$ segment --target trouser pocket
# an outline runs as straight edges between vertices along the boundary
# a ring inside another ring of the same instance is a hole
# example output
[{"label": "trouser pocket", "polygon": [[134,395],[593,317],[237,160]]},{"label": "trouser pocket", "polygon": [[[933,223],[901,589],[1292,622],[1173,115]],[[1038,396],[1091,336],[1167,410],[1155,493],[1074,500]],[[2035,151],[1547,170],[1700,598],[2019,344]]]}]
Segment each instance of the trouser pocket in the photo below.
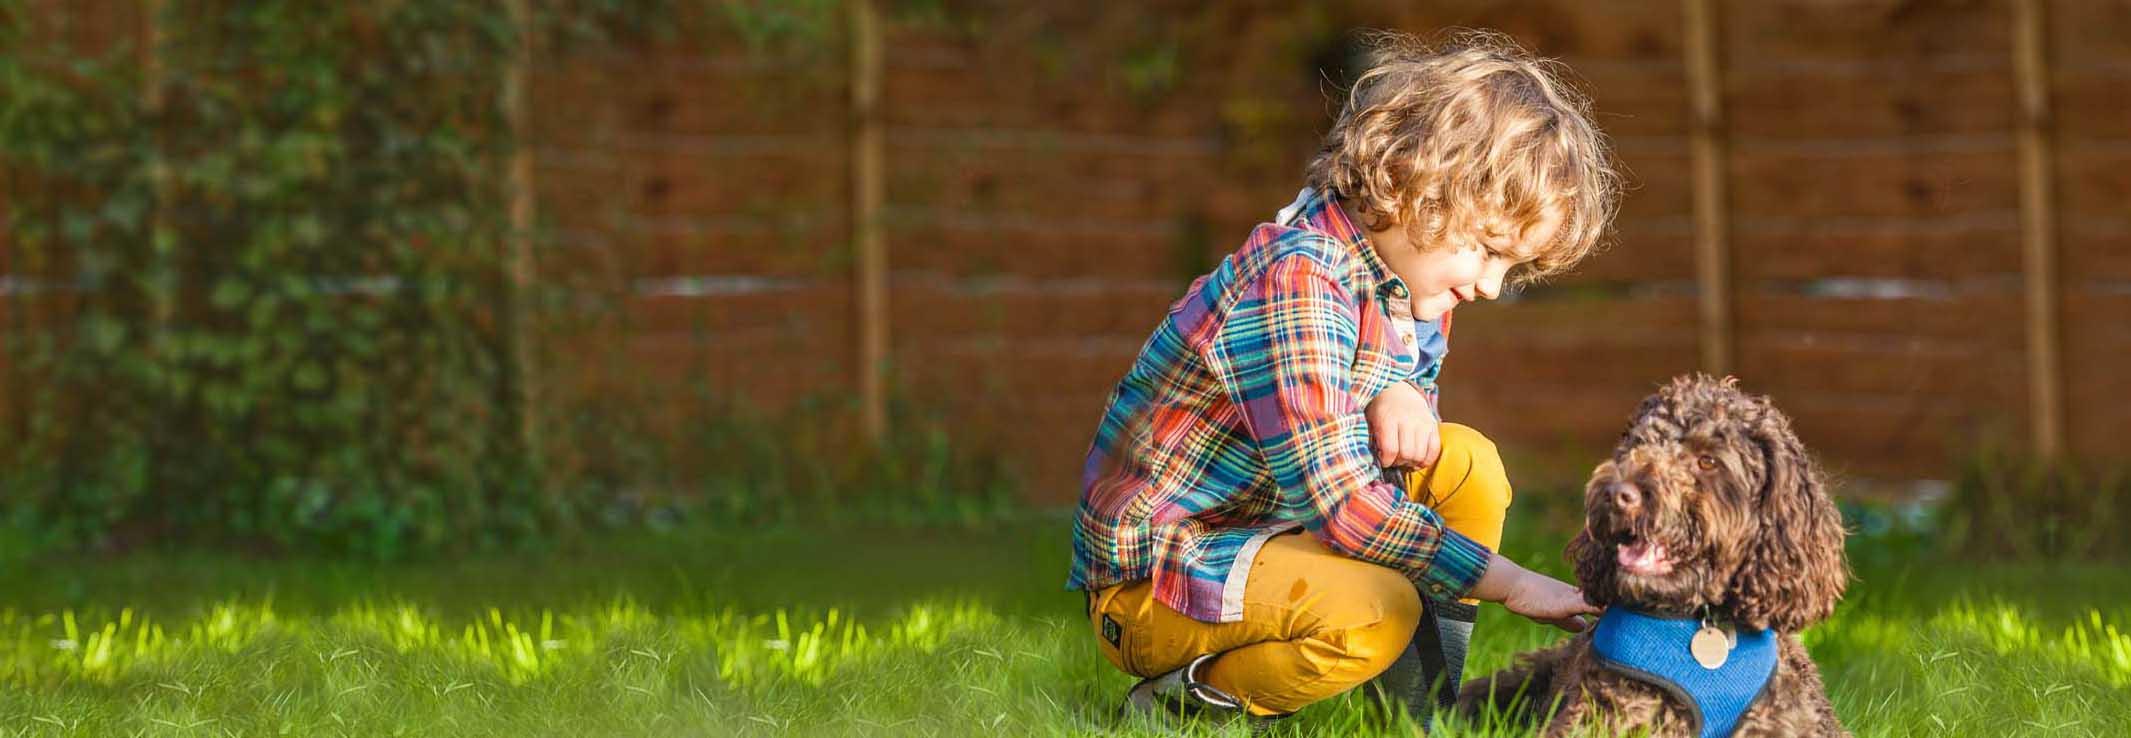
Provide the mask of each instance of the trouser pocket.
[{"label": "trouser pocket", "polygon": [[1088,593],[1089,602],[1088,611],[1089,622],[1103,655],[1115,666],[1126,673],[1138,676],[1147,676],[1141,672],[1133,645],[1135,636],[1141,636],[1135,623],[1130,623],[1117,608],[1118,593],[1127,585],[1118,585],[1102,590]]}]

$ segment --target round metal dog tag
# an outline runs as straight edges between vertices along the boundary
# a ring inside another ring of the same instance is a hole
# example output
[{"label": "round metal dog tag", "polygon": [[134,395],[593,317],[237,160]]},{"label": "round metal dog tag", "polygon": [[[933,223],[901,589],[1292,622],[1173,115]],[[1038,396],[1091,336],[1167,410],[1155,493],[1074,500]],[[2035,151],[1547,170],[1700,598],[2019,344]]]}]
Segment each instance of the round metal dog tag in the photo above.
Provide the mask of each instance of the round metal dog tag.
[{"label": "round metal dog tag", "polygon": [[1705,624],[1695,634],[1690,643],[1690,651],[1696,662],[1705,668],[1713,670],[1722,667],[1727,661],[1734,642],[1724,629]]}]

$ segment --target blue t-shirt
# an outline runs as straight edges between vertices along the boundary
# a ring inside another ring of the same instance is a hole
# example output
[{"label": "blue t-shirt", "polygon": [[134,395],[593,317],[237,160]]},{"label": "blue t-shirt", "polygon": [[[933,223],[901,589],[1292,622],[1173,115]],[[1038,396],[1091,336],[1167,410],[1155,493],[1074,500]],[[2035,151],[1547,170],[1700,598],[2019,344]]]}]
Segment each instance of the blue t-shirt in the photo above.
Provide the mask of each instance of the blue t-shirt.
[{"label": "blue t-shirt", "polygon": [[1442,319],[1430,321],[1414,320],[1415,335],[1416,369],[1411,379],[1418,385],[1432,392],[1448,351],[1448,337],[1442,330]]}]

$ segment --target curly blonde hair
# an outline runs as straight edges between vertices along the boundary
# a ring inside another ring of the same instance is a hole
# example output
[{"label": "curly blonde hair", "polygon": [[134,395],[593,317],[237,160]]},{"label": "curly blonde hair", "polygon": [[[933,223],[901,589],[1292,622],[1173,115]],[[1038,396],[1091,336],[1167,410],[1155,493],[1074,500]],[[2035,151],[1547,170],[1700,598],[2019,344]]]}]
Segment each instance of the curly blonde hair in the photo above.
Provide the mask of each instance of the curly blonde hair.
[{"label": "curly blonde hair", "polygon": [[1554,239],[1515,272],[1517,281],[1530,281],[1568,269],[1598,248],[1616,211],[1620,187],[1603,134],[1590,121],[1589,100],[1562,80],[1558,63],[1536,58],[1501,34],[1465,30],[1437,49],[1401,32],[1376,32],[1367,36],[1374,65],[1356,80],[1348,100],[1307,171],[1309,185],[1336,194],[1357,210],[1372,231],[1400,226],[1418,247],[1427,250],[1506,236],[1516,238],[1551,212],[1563,221]]}]

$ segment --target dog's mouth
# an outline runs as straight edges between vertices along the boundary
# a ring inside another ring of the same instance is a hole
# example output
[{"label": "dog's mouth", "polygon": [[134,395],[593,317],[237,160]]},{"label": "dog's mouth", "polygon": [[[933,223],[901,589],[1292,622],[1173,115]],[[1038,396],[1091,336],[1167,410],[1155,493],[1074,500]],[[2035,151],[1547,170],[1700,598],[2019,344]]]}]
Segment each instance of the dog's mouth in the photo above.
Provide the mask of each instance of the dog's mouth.
[{"label": "dog's mouth", "polygon": [[1668,552],[1664,544],[1648,538],[1631,536],[1617,545],[1617,564],[1623,572],[1633,575],[1647,577],[1663,576],[1672,572],[1673,565]]}]

